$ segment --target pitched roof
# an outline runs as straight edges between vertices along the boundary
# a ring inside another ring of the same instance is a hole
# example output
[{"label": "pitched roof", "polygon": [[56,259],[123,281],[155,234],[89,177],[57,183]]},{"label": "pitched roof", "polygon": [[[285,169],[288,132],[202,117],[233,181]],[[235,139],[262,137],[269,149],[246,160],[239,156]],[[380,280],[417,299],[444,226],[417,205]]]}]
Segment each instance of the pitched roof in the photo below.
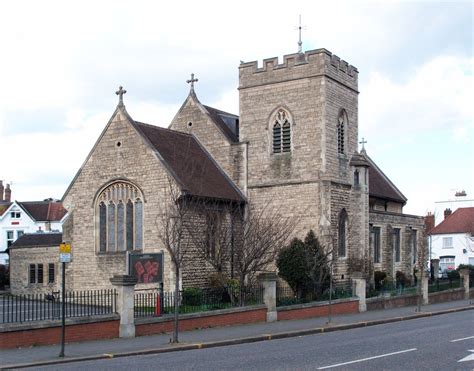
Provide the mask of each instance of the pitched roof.
[{"label": "pitched roof", "polygon": [[239,120],[239,116],[225,112],[209,106],[203,105],[203,106],[208,112],[211,118],[226,136],[230,141],[234,142],[238,142],[237,136],[225,122],[223,117],[227,117],[235,120]]},{"label": "pitched roof", "polygon": [[10,202],[0,202],[0,216],[2,216],[8,209],[12,203]]},{"label": "pitched roof", "polygon": [[31,248],[35,247],[58,246],[59,248],[59,244],[62,243],[62,233],[33,233],[29,234],[24,234],[13,243],[8,249],[17,248]]},{"label": "pitched roof", "polygon": [[382,171],[375,163],[367,154],[364,149],[361,153],[366,159],[369,163],[369,196],[371,197],[384,199],[385,200],[398,202],[404,205],[407,201],[407,199],[401,192]]},{"label": "pitched roof", "polygon": [[469,207],[467,208],[460,208],[456,210],[433,229],[432,228],[431,234],[441,234],[464,233],[469,233],[474,236],[474,207]]},{"label": "pitched roof", "polygon": [[16,202],[20,207],[27,212],[30,217],[36,221],[50,221],[52,222],[61,220],[68,211],[63,207],[61,202],[48,200],[46,201],[42,201]]},{"label": "pitched roof", "polygon": [[245,201],[244,196],[214,161],[211,156],[201,145],[195,137],[189,134],[146,124],[134,121],[134,125],[139,133],[142,134],[152,147],[160,156],[173,175],[187,193],[195,196],[202,197],[235,201],[241,202]]}]

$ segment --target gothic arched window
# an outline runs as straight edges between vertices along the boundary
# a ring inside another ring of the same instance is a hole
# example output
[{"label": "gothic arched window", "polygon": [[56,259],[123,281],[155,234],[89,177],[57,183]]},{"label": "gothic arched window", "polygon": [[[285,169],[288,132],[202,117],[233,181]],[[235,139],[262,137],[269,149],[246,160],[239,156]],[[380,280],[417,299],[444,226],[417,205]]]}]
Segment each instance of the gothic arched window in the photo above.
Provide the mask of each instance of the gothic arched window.
[{"label": "gothic arched window", "polygon": [[342,154],[346,153],[346,140],[348,120],[346,111],[343,109],[340,113],[338,118],[337,129],[338,154]]},{"label": "gothic arched window", "polygon": [[345,209],[342,209],[339,215],[338,222],[338,256],[341,257],[345,257],[346,255],[347,230],[348,224],[348,220],[347,213]]},{"label": "gothic arched window", "polygon": [[139,250],[143,248],[143,196],[138,188],[129,183],[121,182],[115,182],[103,189],[98,196],[96,204],[96,213],[98,221],[98,244],[100,252],[109,252],[131,250]]},{"label": "gothic arched window", "polygon": [[273,121],[272,133],[273,145],[273,153],[286,153],[291,152],[291,124],[288,113],[284,109],[279,109],[276,114]]}]

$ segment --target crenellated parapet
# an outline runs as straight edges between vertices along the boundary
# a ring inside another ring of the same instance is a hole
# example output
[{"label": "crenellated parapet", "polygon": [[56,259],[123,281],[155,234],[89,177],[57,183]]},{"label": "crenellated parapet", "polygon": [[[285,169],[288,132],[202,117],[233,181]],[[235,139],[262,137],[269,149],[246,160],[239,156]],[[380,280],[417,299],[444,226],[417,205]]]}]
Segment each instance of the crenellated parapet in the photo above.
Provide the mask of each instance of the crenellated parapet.
[{"label": "crenellated parapet", "polygon": [[358,89],[358,69],[322,47],[321,49],[307,51],[303,54],[296,53],[285,55],[281,64],[277,57],[264,59],[262,64],[259,68],[257,61],[241,63],[239,67],[239,89],[244,89],[252,87],[294,80],[304,78],[308,78],[322,76],[326,76],[343,84],[354,90]]}]

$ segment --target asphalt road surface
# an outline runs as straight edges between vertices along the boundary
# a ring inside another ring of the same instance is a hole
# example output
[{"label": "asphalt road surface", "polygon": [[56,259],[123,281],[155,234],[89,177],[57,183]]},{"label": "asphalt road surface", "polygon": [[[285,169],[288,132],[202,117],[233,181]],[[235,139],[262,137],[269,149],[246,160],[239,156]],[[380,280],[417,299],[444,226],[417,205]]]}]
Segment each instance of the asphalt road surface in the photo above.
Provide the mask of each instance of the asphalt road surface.
[{"label": "asphalt road surface", "polygon": [[199,350],[185,351],[154,355],[127,357],[59,365],[52,367],[37,368],[47,370],[83,370],[87,369],[106,370],[150,370],[155,369],[178,370],[405,370],[474,370],[474,311],[465,311],[456,313],[369,327],[308,336]]}]

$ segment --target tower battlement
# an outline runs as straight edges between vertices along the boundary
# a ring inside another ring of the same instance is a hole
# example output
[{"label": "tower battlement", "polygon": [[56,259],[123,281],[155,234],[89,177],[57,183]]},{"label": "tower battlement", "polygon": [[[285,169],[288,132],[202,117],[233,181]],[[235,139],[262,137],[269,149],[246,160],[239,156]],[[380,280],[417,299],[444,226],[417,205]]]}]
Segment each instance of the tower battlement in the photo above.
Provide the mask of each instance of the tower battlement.
[{"label": "tower battlement", "polygon": [[243,89],[252,87],[304,78],[320,76],[327,76],[344,84],[354,90],[358,88],[358,69],[322,47],[321,49],[307,51],[303,54],[296,53],[285,55],[282,63],[279,63],[278,57],[264,59],[260,68],[257,61],[253,61],[239,64],[239,89]]}]

